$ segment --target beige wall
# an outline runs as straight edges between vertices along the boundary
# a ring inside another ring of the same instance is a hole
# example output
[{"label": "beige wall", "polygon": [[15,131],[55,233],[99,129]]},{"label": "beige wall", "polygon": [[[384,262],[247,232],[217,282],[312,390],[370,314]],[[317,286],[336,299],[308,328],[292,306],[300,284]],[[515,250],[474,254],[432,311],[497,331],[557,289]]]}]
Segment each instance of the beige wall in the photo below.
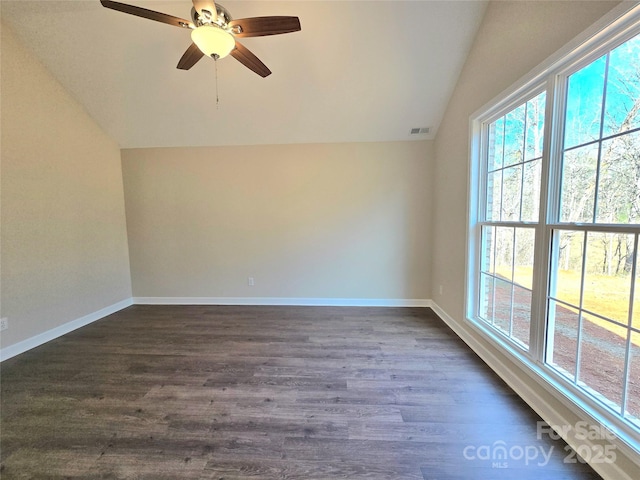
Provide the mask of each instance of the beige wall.
[{"label": "beige wall", "polygon": [[[429,297],[431,165],[432,142],[416,142],[150,149],[123,150],[122,154],[132,279],[134,297],[252,297],[387,299],[425,299]],[[255,277],[255,287],[247,286],[248,276]]]},{"label": "beige wall", "polygon": [[112,305],[131,296],[119,147],[102,132],[85,112],[62,88],[32,54],[20,45],[8,27],[2,24],[1,58],[1,315],[9,319],[9,329],[2,333],[1,344],[4,348]]}]

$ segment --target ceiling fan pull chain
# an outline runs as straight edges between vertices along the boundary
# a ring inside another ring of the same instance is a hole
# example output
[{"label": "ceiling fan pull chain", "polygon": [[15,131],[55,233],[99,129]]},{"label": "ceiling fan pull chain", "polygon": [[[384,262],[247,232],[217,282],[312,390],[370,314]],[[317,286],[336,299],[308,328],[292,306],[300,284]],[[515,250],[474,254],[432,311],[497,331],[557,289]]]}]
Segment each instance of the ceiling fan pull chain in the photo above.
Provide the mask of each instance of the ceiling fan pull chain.
[{"label": "ceiling fan pull chain", "polygon": [[217,59],[214,55],[215,73],[215,78],[216,98],[216,108],[218,111],[219,107],[219,103],[218,88],[218,78],[217,63]]}]

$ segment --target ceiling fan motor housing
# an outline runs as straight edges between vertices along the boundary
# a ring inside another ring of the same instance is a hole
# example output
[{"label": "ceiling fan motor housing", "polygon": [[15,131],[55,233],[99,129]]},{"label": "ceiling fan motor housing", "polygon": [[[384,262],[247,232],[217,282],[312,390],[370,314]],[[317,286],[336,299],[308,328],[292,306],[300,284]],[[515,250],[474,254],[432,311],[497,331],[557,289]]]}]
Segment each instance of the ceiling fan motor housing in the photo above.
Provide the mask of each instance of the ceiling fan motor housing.
[{"label": "ceiling fan motor housing", "polygon": [[233,19],[227,9],[220,4],[216,3],[215,5],[217,13],[216,18],[212,18],[212,15],[208,15],[206,10],[202,10],[204,14],[200,14],[195,8],[191,8],[191,15],[194,25],[197,27],[204,25],[216,25],[226,30],[228,29],[228,23]]}]

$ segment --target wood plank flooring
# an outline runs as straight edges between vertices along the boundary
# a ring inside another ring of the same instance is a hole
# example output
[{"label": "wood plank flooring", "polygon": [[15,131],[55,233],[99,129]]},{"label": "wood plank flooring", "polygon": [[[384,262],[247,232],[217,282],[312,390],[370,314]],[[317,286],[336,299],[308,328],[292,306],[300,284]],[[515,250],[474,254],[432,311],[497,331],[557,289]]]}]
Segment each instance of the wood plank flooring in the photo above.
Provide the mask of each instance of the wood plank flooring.
[{"label": "wood plank flooring", "polygon": [[[158,306],[133,306],[1,364],[1,475],[3,479],[41,478],[116,479],[376,479],[438,480],[461,479],[600,479],[588,465],[565,463],[565,443],[536,438],[537,416],[428,309],[391,308]],[[492,460],[471,459],[479,448],[491,449],[503,441],[506,448],[531,446],[552,456],[544,466],[542,454],[532,461],[507,457],[505,468],[492,468]]]}]

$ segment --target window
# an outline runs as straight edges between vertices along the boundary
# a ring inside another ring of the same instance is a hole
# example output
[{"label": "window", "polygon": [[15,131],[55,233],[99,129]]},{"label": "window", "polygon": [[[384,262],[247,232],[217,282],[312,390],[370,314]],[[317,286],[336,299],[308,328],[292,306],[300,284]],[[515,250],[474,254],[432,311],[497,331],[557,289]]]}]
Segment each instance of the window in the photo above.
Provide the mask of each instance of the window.
[{"label": "window", "polygon": [[473,119],[474,131],[470,233],[469,318],[510,351],[556,380],[569,396],[587,400],[597,411],[637,436],[640,429],[640,21],[636,12],[634,22],[611,28],[609,34],[580,47],[501,102],[490,107]]},{"label": "window", "polygon": [[480,272],[480,298],[478,316],[523,348],[528,349],[530,332],[535,236],[535,227],[538,223],[541,175],[542,150],[544,130],[545,91],[488,124],[486,131],[488,138],[484,169],[484,178],[486,191],[485,220],[481,227],[482,261]]},{"label": "window", "polygon": [[632,282],[638,261],[638,236],[640,232],[640,36],[636,36],[574,72],[561,78],[566,84],[566,109],[561,127],[564,131],[560,165],[559,206],[550,225],[552,237],[546,363],[578,386],[590,392],[622,417],[640,426],[640,311],[633,312],[634,299],[640,300],[640,283]]}]

